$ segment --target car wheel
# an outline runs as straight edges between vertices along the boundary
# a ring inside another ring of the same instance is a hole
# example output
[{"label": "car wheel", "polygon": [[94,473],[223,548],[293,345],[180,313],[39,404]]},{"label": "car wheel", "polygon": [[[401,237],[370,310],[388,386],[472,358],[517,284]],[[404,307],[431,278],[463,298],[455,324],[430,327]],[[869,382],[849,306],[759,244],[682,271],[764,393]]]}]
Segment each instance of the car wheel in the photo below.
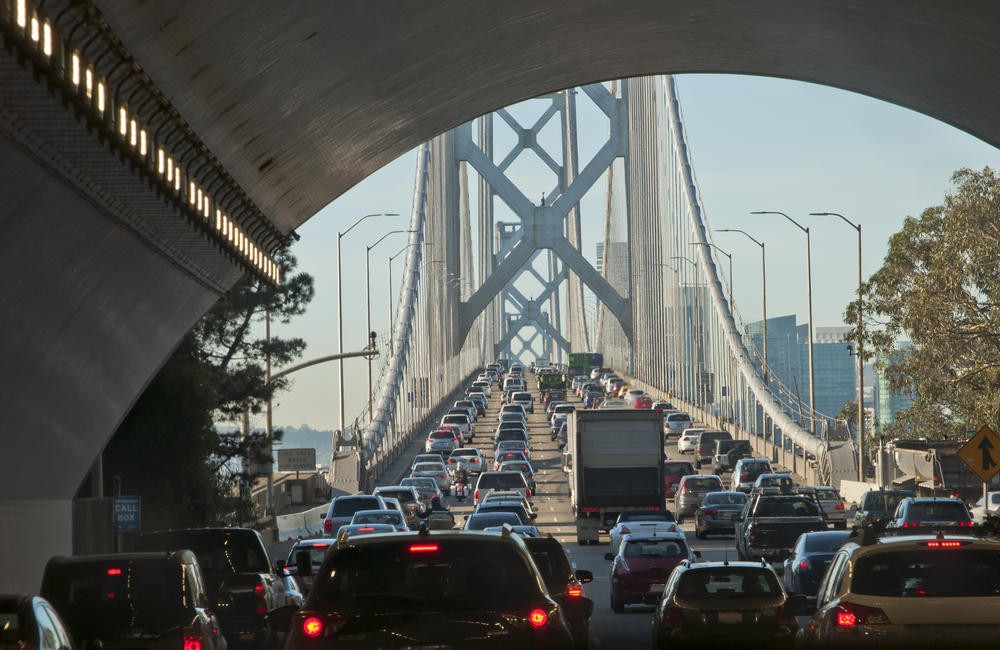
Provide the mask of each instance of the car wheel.
[{"label": "car wheel", "polygon": [[624,604],[617,599],[616,599],[614,591],[612,589],[611,596],[611,607],[613,611],[617,614],[624,613]]},{"label": "car wheel", "polygon": [[701,469],[702,464],[699,458],[697,456],[694,461],[695,468],[697,469]]},{"label": "car wheel", "polygon": [[707,539],[707,529],[705,530],[699,529],[696,522],[696,539],[703,540]]},{"label": "car wheel", "polygon": [[835,528],[842,530],[846,530],[847,524],[846,520],[843,522],[839,522],[835,524]]}]

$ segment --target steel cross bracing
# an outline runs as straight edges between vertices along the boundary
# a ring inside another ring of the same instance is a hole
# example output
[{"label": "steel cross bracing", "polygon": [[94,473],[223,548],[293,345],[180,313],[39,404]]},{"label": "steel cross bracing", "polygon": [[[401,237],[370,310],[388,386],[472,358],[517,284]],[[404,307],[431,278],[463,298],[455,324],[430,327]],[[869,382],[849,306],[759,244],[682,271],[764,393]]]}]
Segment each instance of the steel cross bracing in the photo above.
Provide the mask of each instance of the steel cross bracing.
[{"label": "steel cross bracing", "polygon": [[[579,222],[578,203],[616,158],[627,155],[625,108],[622,102],[611,95],[603,85],[596,84],[582,88],[609,119],[609,139],[580,173],[575,170],[575,143],[566,141],[575,132],[567,127],[563,129],[564,154],[570,164],[563,168],[537,143],[537,134],[547,121],[560,112],[571,117],[576,114],[570,91],[548,96],[553,102],[532,128],[523,128],[504,110],[496,113],[519,134],[519,142],[498,166],[472,139],[471,122],[455,130],[455,155],[460,160],[467,161],[492,190],[522,222],[502,246],[495,256],[499,262],[474,293],[459,307],[458,341],[463,341],[474,321],[505,287],[510,286],[541,249],[551,250],[581,283],[577,291],[572,283],[569,301],[570,345],[588,346],[583,305],[582,283],[588,286],[621,324],[622,330],[631,341],[632,316],[628,298],[620,295],[579,252]],[[544,204],[536,205],[529,201],[504,172],[518,155],[529,148],[559,176],[560,184],[545,199]],[[567,238],[567,218],[572,222],[568,229],[576,245]],[[519,319],[518,324],[529,324],[533,319]],[[543,285],[557,281],[554,277]]]}]

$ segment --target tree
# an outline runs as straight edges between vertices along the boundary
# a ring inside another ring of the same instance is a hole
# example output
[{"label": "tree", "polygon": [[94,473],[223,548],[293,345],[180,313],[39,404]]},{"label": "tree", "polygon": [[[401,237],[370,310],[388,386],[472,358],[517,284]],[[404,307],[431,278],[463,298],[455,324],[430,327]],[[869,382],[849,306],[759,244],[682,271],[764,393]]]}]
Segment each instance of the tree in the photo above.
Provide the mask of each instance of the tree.
[{"label": "tree", "polygon": [[[940,437],[958,435],[969,425],[997,422],[1000,400],[1000,310],[1000,178],[989,167],[979,172],[963,168],[953,175],[954,191],[946,195],[944,205],[928,208],[917,218],[907,217],[901,231],[892,236],[883,266],[863,285],[865,358],[875,360],[877,368],[886,375],[891,390],[897,393],[914,392],[915,402],[882,431],[904,437]],[[856,300],[848,308],[844,322],[855,325],[858,306]],[[895,342],[908,337],[913,347],[899,351]],[[857,342],[856,326],[847,337]]]}]

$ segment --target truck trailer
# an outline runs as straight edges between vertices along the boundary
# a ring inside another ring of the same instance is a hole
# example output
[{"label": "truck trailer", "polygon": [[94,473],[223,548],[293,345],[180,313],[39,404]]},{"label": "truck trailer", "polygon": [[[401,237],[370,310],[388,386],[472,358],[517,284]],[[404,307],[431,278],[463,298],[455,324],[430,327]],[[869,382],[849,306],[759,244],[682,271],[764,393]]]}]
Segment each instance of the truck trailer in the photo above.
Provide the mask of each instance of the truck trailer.
[{"label": "truck trailer", "polygon": [[576,520],[578,544],[598,544],[599,534],[611,530],[622,510],[647,508],[663,510],[666,506],[666,489],[664,477],[664,460],[663,415],[661,411],[623,409],[619,410],[577,410],[568,420],[568,445],[572,460],[572,468],[569,475],[570,498]]}]

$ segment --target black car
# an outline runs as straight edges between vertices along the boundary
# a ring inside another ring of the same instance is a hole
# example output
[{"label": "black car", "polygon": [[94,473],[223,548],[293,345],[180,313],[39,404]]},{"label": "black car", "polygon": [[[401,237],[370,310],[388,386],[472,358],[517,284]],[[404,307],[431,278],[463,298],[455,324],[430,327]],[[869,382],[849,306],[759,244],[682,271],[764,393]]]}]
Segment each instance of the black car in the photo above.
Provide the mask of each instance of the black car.
[{"label": "black car", "polygon": [[886,535],[924,535],[932,533],[961,534],[969,534],[974,525],[965,503],[957,498],[920,498],[913,497],[901,499],[895,513],[891,515],[885,529]]},{"label": "black car", "polygon": [[790,593],[802,594],[808,597],[814,596],[830,561],[846,540],[850,532],[827,531],[806,533],[800,536],[793,548],[790,555],[784,562],[783,580],[786,590]]},{"label": "black car", "polygon": [[577,650],[584,650],[587,646],[590,620],[593,610],[593,601],[586,597],[583,584],[593,581],[593,575],[590,571],[582,570],[573,571],[572,566],[564,549],[559,541],[551,536],[539,538],[528,538],[524,540],[543,578],[549,594],[560,606],[570,629]]},{"label": "black car", "polygon": [[29,596],[5,595],[0,597],[0,648],[22,650],[45,650],[55,648],[70,650],[76,650],[77,647],[68,628],[51,604],[43,598]]},{"label": "black car", "polygon": [[230,643],[248,644],[263,647],[274,643],[275,635],[269,616],[272,611],[286,604],[287,598],[282,579],[259,533],[253,530],[238,528],[204,528],[147,533],[140,536],[135,545],[138,551],[173,551],[179,549],[188,549],[194,552],[204,576],[204,587],[210,604],[217,615]]},{"label": "black car", "polygon": [[356,537],[329,551],[304,607],[288,620],[283,616],[276,616],[279,628],[290,628],[283,650],[313,650],[344,647],[363,649],[414,647],[486,650],[528,648],[569,650],[574,644],[560,605],[545,592],[543,581],[522,539],[506,530],[502,533],[457,531],[381,534]]},{"label": "black car", "polygon": [[139,647],[150,650],[225,650],[227,644],[213,609],[218,603],[212,603],[205,587],[205,579],[194,553],[187,551],[135,553],[53,558],[46,565],[40,595],[50,602],[65,622],[72,636],[81,647],[104,648],[108,650],[127,650]]}]

